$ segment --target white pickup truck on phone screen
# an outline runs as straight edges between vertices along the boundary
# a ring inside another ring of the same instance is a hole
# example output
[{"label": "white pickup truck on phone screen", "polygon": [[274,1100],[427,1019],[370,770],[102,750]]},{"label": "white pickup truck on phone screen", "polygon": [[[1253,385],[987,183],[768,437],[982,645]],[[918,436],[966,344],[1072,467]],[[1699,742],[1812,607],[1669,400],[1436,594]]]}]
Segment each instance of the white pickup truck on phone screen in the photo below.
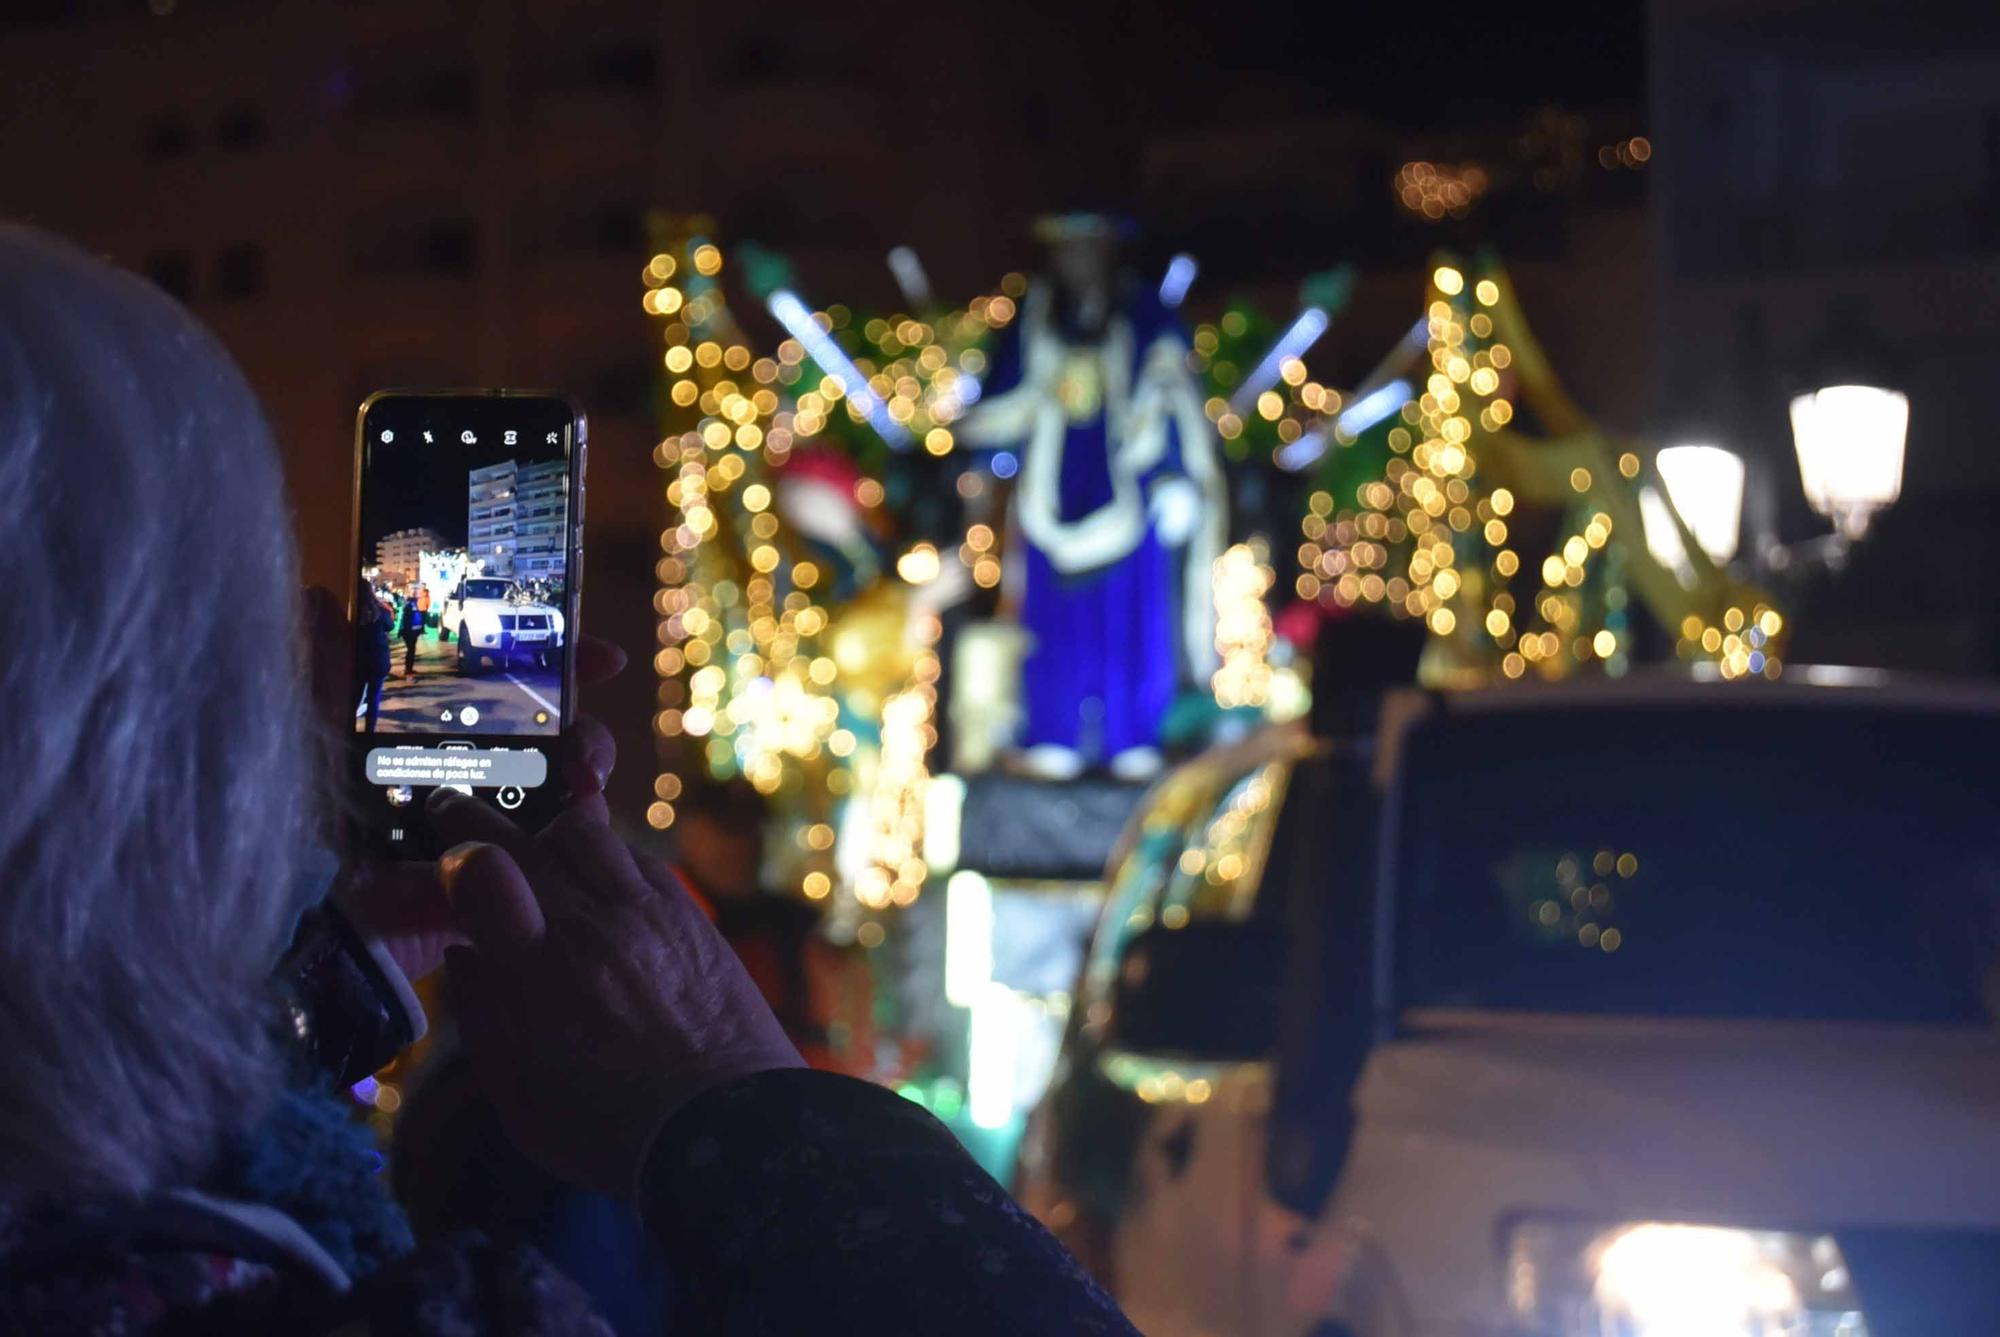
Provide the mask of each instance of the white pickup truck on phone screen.
[{"label": "white pickup truck on phone screen", "polygon": [[557,663],[566,632],[560,610],[531,598],[517,583],[502,577],[471,577],[463,580],[446,600],[440,614],[440,639],[457,640],[459,672],[475,673],[492,660],[505,667],[520,658],[545,669]]}]

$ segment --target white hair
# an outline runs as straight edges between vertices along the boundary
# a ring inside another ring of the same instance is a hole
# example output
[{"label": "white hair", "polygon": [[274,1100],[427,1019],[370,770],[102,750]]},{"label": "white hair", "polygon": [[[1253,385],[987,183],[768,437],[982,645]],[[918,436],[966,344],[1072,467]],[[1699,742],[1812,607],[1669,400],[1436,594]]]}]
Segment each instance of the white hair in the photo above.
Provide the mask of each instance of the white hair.
[{"label": "white hair", "polygon": [[43,233],[0,225],[0,600],[0,1040],[0,1193],[132,1193],[203,1168],[228,1130],[255,1118],[275,1089],[278,1068],[266,982],[302,908],[295,874],[313,807],[293,539],[276,454],[256,400],[226,353],[187,313],[153,287]]}]

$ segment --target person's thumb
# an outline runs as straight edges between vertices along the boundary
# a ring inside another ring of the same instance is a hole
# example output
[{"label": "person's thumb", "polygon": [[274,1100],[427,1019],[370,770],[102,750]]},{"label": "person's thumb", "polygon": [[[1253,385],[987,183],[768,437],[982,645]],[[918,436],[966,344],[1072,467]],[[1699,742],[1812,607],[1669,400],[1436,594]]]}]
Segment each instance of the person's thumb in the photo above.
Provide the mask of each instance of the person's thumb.
[{"label": "person's thumb", "polygon": [[516,962],[534,949],[546,931],[546,922],[535,894],[515,859],[498,845],[475,841],[452,846],[439,861],[439,874],[455,920],[479,952],[500,963]]}]

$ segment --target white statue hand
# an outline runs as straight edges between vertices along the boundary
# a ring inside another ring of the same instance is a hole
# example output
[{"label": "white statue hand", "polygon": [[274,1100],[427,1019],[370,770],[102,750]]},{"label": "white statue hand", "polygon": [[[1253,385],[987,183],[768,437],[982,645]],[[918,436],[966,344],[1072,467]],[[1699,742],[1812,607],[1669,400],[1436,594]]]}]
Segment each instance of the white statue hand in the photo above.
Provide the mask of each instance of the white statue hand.
[{"label": "white statue hand", "polygon": [[1149,517],[1161,540],[1170,547],[1181,547],[1191,539],[1202,518],[1204,499],[1200,488],[1188,478],[1174,477],[1159,482],[1152,488],[1149,501]]},{"label": "white statue hand", "polygon": [[972,577],[968,568],[956,560],[947,559],[941,565],[939,575],[927,583],[911,588],[909,606],[912,616],[933,616],[968,599],[974,592]]}]

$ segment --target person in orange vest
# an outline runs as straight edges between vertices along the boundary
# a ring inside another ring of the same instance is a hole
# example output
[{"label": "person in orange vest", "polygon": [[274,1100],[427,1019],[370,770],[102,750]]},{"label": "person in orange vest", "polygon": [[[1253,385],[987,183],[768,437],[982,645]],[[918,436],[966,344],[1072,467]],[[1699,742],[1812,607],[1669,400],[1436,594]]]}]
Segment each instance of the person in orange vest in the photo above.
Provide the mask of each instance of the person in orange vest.
[{"label": "person in orange vest", "polygon": [[428,626],[431,603],[431,591],[428,583],[419,582],[417,594],[417,604],[419,612],[421,626]]}]

